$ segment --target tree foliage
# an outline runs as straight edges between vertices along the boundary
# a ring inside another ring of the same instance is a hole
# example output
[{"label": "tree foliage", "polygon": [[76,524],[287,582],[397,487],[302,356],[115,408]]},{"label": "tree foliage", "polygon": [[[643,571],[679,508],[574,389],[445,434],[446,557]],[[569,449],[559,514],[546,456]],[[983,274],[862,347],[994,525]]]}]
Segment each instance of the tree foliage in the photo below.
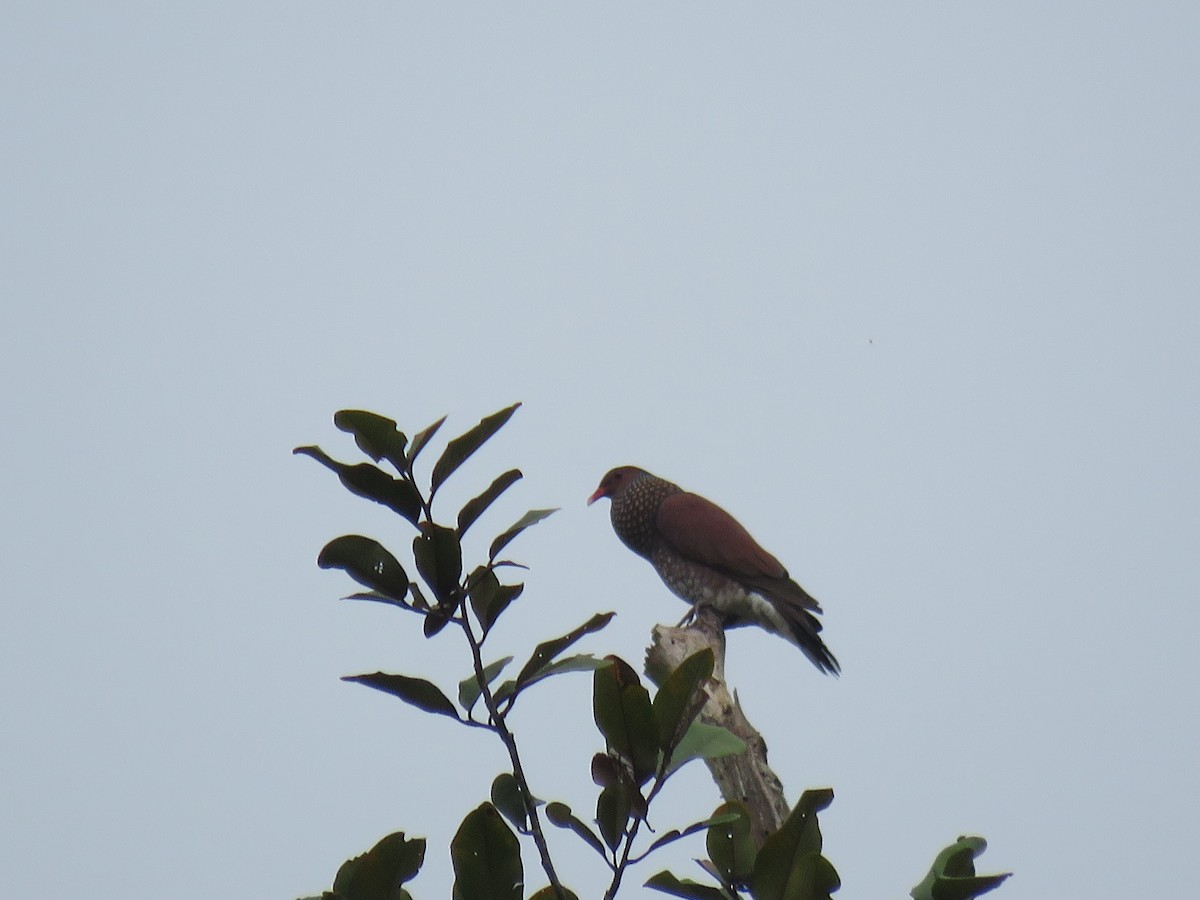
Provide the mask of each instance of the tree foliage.
[{"label": "tree foliage", "polygon": [[[406,674],[377,672],[348,676],[344,679],[388,694],[422,711],[493,733],[506,749],[511,766],[493,779],[490,796],[467,814],[450,844],[455,900],[521,900],[527,895],[519,841],[534,842],[547,884],[528,896],[541,900],[577,897],[556,871],[542,823],[569,831],[603,860],[612,875],[603,897],[615,897],[629,868],[670,843],[704,833],[708,858],[699,862],[711,883],[683,880],[665,870],[649,878],[647,886],[678,897],[771,900],[823,900],[840,886],[839,875],[823,853],[818,813],[833,801],[831,789],[805,791],[785,823],[759,846],[752,837],[747,810],[736,802],[720,804],[709,818],[668,830],[652,840],[641,835],[652,804],[669,778],[687,761],[741,753],[746,747],[732,732],[698,721],[715,665],[711,650],[698,651],[669,673],[653,696],[634,668],[618,657],[569,652],[579,641],[604,629],[614,613],[597,613],[564,635],[544,640],[531,648],[514,676],[500,680],[519,652],[494,657],[488,640],[497,621],[523,595],[523,583],[507,583],[502,572],[522,566],[503,555],[517,538],[556,510],[532,509],[493,537],[486,558],[470,566],[463,560],[462,537],[483,518],[493,503],[523,477],[519,469],[507,470],[458,510],[451,525],[434,519],[435,497],[460,467],[510,420],[519,403],[488,416],[444,445],[425,480],[419,479],[414,465],[445,423],[444,417],[409,438],[392,419],[365,410],[341,410],[334,417],[335,427],[350,434],[369,462],[341,463],[315,445],[295,448],[335,473],[349,491],[387,507],[414,529],[406,563],[372,537],[354,534],[334,538],[318,553],[319,567],[341,569],[364,589],[349,598],[386,604],[417,615],[426,639],[450,629],[459,632],[471,669],[451,691],[428,679]],[[604,748],[592,756],[589,772],[598,791],[593,814],[582,817],[561,801],[541,802],[532,790],[507,719],[518,700],[548,677],[590,671],[593,717]],[[406,884],[415,877],[424,859],[425,841],[396,832],[341,866],[324,900],[408,900]],[[915,900],[966,900],[997,886],[1007,875],[975,876],[972,859],[986,846],[981,838],[962,838],[939,855],[929,876],[912,892]]]}]

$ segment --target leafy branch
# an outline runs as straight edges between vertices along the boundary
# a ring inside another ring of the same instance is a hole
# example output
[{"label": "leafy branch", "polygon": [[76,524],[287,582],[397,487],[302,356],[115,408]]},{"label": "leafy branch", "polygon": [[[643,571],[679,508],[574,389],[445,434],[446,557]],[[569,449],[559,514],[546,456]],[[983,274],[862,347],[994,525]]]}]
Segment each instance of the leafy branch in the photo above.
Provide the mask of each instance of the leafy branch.
[{"label": "leafy branch", "polygon": [[[613,896],[626,868],[669,840],[662,838],[637,858],[630,853],[650,801],[678,763],[677,749],[703,700],[698,687],[713,667],[711,661],[687,667],[656,700],[652,739],[619,723],[627,714],[651,724],[651,705],[633,670],[618,658],[599,659],[589,654],[566,654],[579,640],[604,628],[614,614],[598,613],[568,633],[536,645],[515,677],[496,683],[513,659],[512,654],[488,661],[484,651],[495,623],[523,592],[524,584],[502,582],[498,569],[521,566],[500,556],[518,536],[553,513],[554,509],[532,509],[492,539],[486,559],[468,572],[462,557],[462,537],[523,474],[516,468],[503,473],[459,510],[452,527],[434,518],[435,498],[451,476],[511,418],[519,403],[490,415],[448,443],[433,465],[427,487],[417,478],[416,463],[444,423],[444,417],[408,439],[393,420],[362,410],[343,410],[334,415],[335,426],[351,435],[371,462],[343,463],[316,446],[297,447],[294,453],[308,456],[336,474],[347,490],[388,507],[415,529],[410,554],[417,579],[395,554],[371,537],[355,534],[339,536],[327,543],[318,556],[319,567],[341,569],[366,589],[349,598],[386,604],[419,615],[427,639],[452,626],[462,635],[470,655],[472,674],[458,683],[457,703],[434,682],[418,676],[378,672],[348,676],[343,679],[387,693],[420,710],[494,733],[506,749],[512,769],[494,779],[490,800],[466,816],[452,846],[457,888],[467,897],[484,887],[473,861],[502,847],[515,847],[516,838],[505,823],[533,841],[549,884],[547,897],[570,897],[554,867],[539,808],[507,718],[523,693],[551,676],[574,672],[594,671],[596,718],[608,745],[607,769],[595,762],[592,773],[606,772],[596,816],[606,844],[578,819],[577,831],[602,850],[615,875],[608,896]],[[520,854],[515,848],[490,867],[520,872]],[[704,822],[670,834],[670,840],[697,832]],[[553,822],[564,805],[551,803],[545,813]],[[616,684],[614,671],[625,685],[637,684],[632,694]],[[519,898],[523,875],[509,882]],[[647,794],[640,790],[652,776],[656,780]]]}]

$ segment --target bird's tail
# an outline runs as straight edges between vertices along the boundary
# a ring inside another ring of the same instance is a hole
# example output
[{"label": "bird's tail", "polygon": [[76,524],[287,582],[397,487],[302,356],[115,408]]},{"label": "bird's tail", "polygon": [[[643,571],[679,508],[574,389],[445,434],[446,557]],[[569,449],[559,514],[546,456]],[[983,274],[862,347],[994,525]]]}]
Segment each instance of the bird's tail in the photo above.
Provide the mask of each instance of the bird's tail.
[{"label": "bird's tail", "polygon": [[840,664],[819,636],[823,626],[815,614],[821,613],[821,606],[800,585],[789,579],[763,579],[750,582],[751,597],[758,608],[757,618],[763,626],[797,646],[820,671],[836,676],[840,674]]},{"label": "bird's tail", "polygon": [[780,635],[795,644],[821,672],[836,676],[840,674],[840,664],[825,644],[819,633],[823,629],[820,621],[806,609],[789,602],[770,598],[774,608],[787,626],[788,632]]}]

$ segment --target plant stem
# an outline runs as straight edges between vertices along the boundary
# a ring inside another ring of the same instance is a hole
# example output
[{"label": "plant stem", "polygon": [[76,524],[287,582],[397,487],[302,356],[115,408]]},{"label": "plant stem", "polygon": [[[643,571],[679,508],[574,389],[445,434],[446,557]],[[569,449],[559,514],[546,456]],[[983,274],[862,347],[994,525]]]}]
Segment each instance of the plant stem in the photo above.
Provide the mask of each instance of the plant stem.
[{"label": "plant stem", "polygon": [[638,832],[642,819],[635,818],[632,826],[626,836],[623,847],[621,857],[614,868],[612,880],[604,895],[604,900],[613,900],[620,886],[624,872],[629,863],[629,858],[635,837]]},{"label": "plant stem", "polygon": [[532,837],[537,848],[542,866],[559,900],[566,900],[566,892],[557,876],[542,827],[536,804],[522,767],[515,738],[507,726],[485,677],[480,642],[474,634],[467,616],[464,611],[461,624],[471,649],[476,677],[481,688],[481,695],[487,709],[494,729],[508,752],[513,768],[513,774],[523,799]]}]

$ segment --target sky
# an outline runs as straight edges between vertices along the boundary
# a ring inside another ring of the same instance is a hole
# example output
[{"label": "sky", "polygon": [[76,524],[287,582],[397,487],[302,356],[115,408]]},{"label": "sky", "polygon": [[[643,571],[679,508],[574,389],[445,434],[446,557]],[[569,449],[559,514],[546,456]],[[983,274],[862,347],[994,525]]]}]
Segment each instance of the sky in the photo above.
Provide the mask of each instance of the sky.
[{"label": "sky", "polygon": [[[379,670],[431,677],[452,690],[468,663],[450,635],[426,642],[411,615],[339,600],[354,584],[314,563],[329,538],[362,532],[406,556],[408,527],[291,449],[308,443],[355,462],[354,444],[331,425],[338,408],[371,408],[412,432],[447,414],[446,437],[517,400],[520,412],[445,488],[444,517],[511,465],[526,475],[474,528],[468,558],[528,508],[562,507],[510,547],[529,568],[526,590],[489,640],[495,656],[517,655],[607,609],[616,619],[579,648],[640,663],[651,627],[685,611],[585,500],[610,466],[636,463],[724,505],[818,598],[842,678],[824,678],[785,641],[748,629],[730,636],[728,673],[788,792],[833,786],[822,829],[846,899],[907,896],[941,848],[963,833],[987,837],[980,871],[1014,871],[997,898],[1182,896],[1198,838],[1200,443],[1200,5],[1182,2],[658,4],[96,3],[14,1],[0,10],[0,273],[1,533],[0,862],[9,896],[292,899],[328,889],[339,864],[393,830],[430,839],[414,897],[449,896],[448,839],[505,763],[498,743],[339,678]],[[595,801],[587,761],[599,748],[586,675],[557,678],[512,721],[538,794],[586,813]],[[719,799],[697,765],[662,793],[660,816],[674,824],[705,816]],[[553,833],[558,869],[582,896],[600,896],[605,870],[566,832]],[[635,868],[621,897],[661,896],[639,886],[661,867],[697,879],[698,840]],[[545,882],[527,853],[529,889]]]}]

